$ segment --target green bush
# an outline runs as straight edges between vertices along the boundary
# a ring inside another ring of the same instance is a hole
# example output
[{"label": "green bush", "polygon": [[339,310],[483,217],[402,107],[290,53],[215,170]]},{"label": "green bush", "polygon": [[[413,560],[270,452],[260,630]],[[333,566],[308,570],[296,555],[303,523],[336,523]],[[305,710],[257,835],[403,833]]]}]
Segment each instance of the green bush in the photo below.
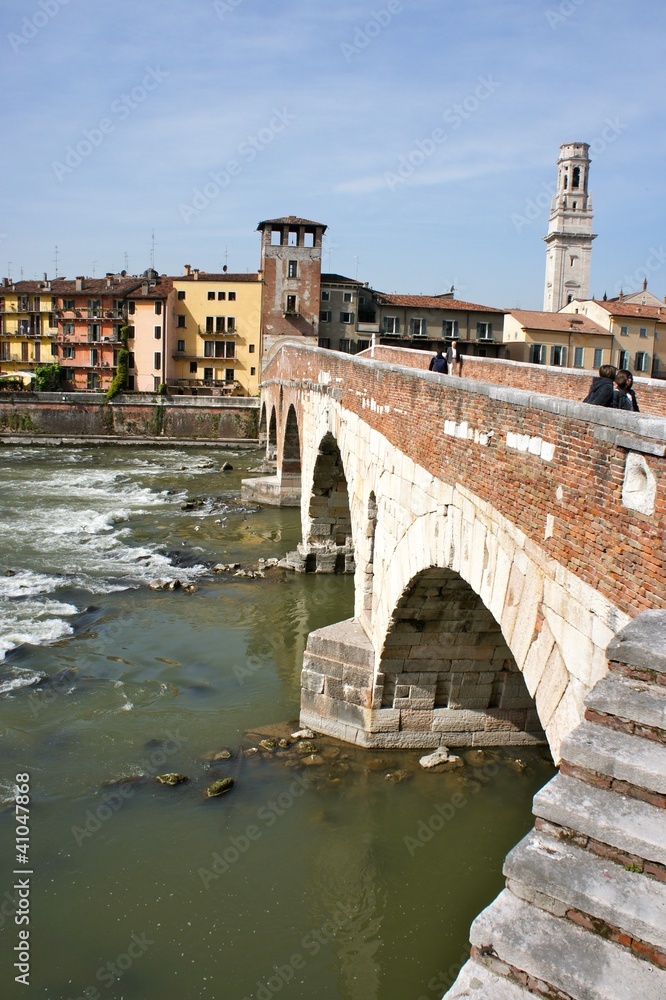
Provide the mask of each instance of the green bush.
[{"label": "green bush", "polygon": [[120,336],[122,347],[118,353],[118,360],[116,373],[106,394],[106,399],[110,400],[127,388],[129,369],[129,361],[128,340],[129,326],[123,326],[120,331]]},{"label": "green bush", "polygon": [[61,386],[62,378],[62,370],[57,362],[38,366],[34,372],[34,385],[35,391],[41,392],[54,391],[59,391]]}]

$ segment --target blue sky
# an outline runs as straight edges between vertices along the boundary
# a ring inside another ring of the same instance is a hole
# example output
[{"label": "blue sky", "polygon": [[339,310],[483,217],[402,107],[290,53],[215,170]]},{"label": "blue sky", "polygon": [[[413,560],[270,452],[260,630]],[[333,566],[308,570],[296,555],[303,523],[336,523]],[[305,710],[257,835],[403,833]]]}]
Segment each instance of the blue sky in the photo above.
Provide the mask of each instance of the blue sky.
[{"label": "blue sky", "polygon": [[150,266],[153,229],[156,267],[161,273],[180,274],[185,262],[213,272],[226,262],[231,271],[256,270],[259,265],[258,221],[292,213],[328,224],[323,266],[390,292],[435,294],[455,285],[457,296],[497,307],[542,308],[548,200],[560,143],[584,140],[592,145],[590,183],[595,212],[591,294],[638,288],[646,271],[653,292],[666,295],[666,200],[663,195],[666,145],[665,6],[654,0],[374,0],[15,0],[0,11],[4,124],[0,271],[15,278],[54,275],[56,245],[60,277],[128,269],[135,274]]}]

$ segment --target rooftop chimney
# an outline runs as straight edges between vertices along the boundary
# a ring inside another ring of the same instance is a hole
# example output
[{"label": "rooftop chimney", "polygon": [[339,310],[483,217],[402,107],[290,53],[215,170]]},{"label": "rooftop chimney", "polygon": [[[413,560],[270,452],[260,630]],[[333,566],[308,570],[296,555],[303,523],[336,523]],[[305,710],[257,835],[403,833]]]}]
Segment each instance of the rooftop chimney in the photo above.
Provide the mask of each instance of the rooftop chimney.
[{"label": "rooftop chimney", "polygon": [[84,276],[77,276],[75,280],[76,284],[75,286],[77,292],[83,291]]},{"label": "rooftop chimney", "polygon": [[190,276],[191,272],[191,265],[189,264],[185,264],[184,267],[184,275],[186,276]]}]

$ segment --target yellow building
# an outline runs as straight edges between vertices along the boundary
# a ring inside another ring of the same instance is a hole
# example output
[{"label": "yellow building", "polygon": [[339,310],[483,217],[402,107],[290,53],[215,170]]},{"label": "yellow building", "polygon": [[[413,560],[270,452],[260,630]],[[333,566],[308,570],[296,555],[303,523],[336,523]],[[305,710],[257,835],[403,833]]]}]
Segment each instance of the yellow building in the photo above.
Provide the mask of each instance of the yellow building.
[{"label": "yellow building", "polygon": [[58,291],[63,279],[50,280],[45,276],[44,281],[23,281],[13,282],[9,279],[4,279],[0,292],[0,377],[8,381],[7,376],[20,378],[28,386],[35,368],[42,364],[49,364],[56,360],[55,353],[57,327]]},{"label": "yellow building", "polygon": [[503,356],[512,360],[564,367],[597,370],[603,364],[611,364],[612,334],[596,322],[586,316],[550,312],[512,309],[504,315]]},{"label": "yellow building", "polygon": [[665,355],[659,356],[659,346],[666,338],[666,303],[644,304],[633,300],[628,301],[623,296],[610,300],[574,300],[563,308],[562,312],[590,318],[612,334],[612,355],[609,363],[647,377],[664,377]]},{"label": "yellow building", "polygon": [[197,388],[253,396],[258,394],[259,387],[262,316],[262,273],[244,274],[210,274],[186,265],[182,276],[173,277],[175,322],[168,332],[166,381],[170,392]]}]

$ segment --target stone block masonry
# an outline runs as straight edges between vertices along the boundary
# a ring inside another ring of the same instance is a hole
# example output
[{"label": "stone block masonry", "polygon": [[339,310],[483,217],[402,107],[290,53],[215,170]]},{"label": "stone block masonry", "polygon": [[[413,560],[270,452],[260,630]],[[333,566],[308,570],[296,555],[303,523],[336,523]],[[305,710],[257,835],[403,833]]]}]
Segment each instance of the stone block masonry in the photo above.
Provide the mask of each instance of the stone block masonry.
[{"label": "stone block masonry", "polygon": [[666,644],[666,611],[650,611],[636,617],[608,646],[610,673],[587,695],[585,719],[563,742],[561,772],[534,798],[535,828],[507,857],[504,867],[507,887],[475,921],[471,930],[471,958],[444,1000],[475,997],[479,1000],[497,1000],[542,997],[552,1000],[659,1000],[666,995],[666,795]]}]

